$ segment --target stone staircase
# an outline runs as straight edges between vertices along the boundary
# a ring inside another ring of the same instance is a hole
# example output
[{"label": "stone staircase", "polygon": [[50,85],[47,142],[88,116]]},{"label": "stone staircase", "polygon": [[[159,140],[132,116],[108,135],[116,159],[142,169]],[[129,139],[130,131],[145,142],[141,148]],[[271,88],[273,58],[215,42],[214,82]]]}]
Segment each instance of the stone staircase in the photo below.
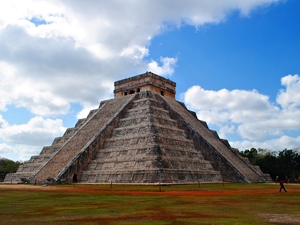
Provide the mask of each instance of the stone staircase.
[{"label": "stone staircase", "polygon": [[79,121],[80,124],[82,124],[79,129],[75,132],[73,136],[63,143],[62,147],[37,171],[29,177],[30,182],[35,181],[40,182],[44,181],[48,178],[58,179],[57,175],[60,175],[61,171],[65,170],[66,166],[85,148],[102,127],[105,127],[114,114],[118,113],[118,111],[132,96],[131,96],[110,100],[105,102],[100,106],[98,110],[91,111],[91,112],[86,121]]},{"label": "stone staircase", "polygon": [[57,152],[63,145],[65,143],[76,133],[89,117],[93,115],[94,111],[91,111],[88,117],[84,119],[80,119],[77,123],[74,128],[68,128],[65,132],[63,136],[55,138],[51,146],[47,146],[43,147],[43,148],[39,155],[33,156],[27,161],[20,165],[16,173],[7,174],[5,178],[4,182],[17,183],[21,182],[21,178],[26,178],[24,179],[29,180],[30,176],[35,173],[49,161],[51,157],[57,153]]},{"label": "stone staircase", "polygon": [[114,129],[111,137],[105,140],[103,148],[98,150],[95,158],[89,164],[87,168],[81,175],[80,182],[87,183],[103,183],[107,182],[122,183],[166,183],[195,182],[199,181],[210,182],[217,182],[221,181],[221,176],[220,172],[214,170],[210,162],[204,159],[200,151],[195,149],[193,140],[187,138],[185,131],[178,128],[176,120],[170,118],[169,112],[162,107],[155,98],[153,93],[147,91],[139,93],[136,99],[132,102],[130,107],[119,121],[119,123]]}]

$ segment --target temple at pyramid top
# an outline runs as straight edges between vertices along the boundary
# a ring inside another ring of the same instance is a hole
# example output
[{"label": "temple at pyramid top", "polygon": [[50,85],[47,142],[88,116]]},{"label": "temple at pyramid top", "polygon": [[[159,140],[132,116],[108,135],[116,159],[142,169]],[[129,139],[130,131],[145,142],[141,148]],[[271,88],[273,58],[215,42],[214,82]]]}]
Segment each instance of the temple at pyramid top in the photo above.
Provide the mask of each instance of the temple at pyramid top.
[{"label": "temple at pyramid top", "polygon": [[176,83],[172,81],[157,75],[151,72],[146,72],[146,73],[125,79],[117,81],[114,83],[115,87],[114,93],[114,97],[119,97],[128,95],[141,92],[142,91],[149,91],[160,94],[160,95],[175,98],[176,90]]}]

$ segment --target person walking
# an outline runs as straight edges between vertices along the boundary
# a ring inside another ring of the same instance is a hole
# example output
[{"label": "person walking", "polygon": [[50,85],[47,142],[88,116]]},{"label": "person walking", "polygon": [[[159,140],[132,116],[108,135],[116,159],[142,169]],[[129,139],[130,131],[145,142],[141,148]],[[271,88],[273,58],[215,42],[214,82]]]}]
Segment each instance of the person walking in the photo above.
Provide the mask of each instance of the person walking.
[{"label": "person walking", "polygon": [[284,185],[284,181],[282,180],[280,180],[279,185],[280,183],[280,188],[279,192],[283,191],[282,190],[282,189],[286,192],[287,192]]}]

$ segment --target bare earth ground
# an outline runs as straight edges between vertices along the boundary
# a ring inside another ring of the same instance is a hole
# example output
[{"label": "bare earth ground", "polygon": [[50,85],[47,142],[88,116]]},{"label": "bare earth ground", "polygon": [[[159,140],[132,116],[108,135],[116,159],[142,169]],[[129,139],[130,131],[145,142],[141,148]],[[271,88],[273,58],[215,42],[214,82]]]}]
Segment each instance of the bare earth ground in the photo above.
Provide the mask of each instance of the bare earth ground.
[{"label": "bare earth ground", "polygon": [[[62,190],[70,192],[97,194],[115,194],[138,195],[162,195],[185,196],[223,196],[235,194],[249,194],[253,195],[258,194],[256,195],[270,194],[274,193],[275,189],[253,190],[202,190],[201,192],[197,191],[173,191],[171,190],[166,192],[150,191],[118,190],[111,190],[107,189],[107,190],[81,188],[80,186],[70,187],[71,188],[66,187],[52,186],[31,185],[21,184],[0,184],[0,189],[9,189],[7,188],[18,190],[35,190],[54,191],[58,191]],[[300,193],[300,189],[295,189],[293,190],[289,190],[289,193]]]},{"label": "bare earth ground", "polygon": [[[182,196],[201,196],[205,197],[214,196],[223,196],[237,194],[263,195],[268,194],[272,194],[277,190],[272,189],[256,190],[212,190],[192,191],[168,191],[164,192],[156,191],[145,191],[123,190],[108,190],[90,189],[82,188],[79,186],[70,187],[48,186],[43,186],[37,185],[37,186],[22,184],[15,185],[7,184],[0,184],[0,189],[9,189],[7,188],[18,190],[32,190],[55,191],[64,191],[78,193],[101,194],[109,194],[140,195],[159,195]],[[300,214],[297,215],[293,214],[262,214],[258,215],[264,218],[271,223],[288,224],[300,224]],[[293,190],[288,190],[289,193],[300,193],[300,189],[295,189]]]}]

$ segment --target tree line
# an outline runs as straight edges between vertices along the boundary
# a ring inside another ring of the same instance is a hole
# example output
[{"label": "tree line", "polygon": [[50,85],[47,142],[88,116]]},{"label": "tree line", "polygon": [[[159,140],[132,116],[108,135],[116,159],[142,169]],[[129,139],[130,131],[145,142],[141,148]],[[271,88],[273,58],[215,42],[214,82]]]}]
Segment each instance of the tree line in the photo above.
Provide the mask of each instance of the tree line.
[{"label": "tree line", "polygon": [[15,161],[4,158],[0,158],[0,181],[3,181],[7,173],[14,173],[16,172],[18,168],[21,163],[21,162],[16,161],[15,163]]},{"label": "tree line", "polygon": [[290,150],[286,149],[278,152],[273,152],[269,150],[263,149],[259,149],[251,148],[240,152],[240,155],[248,158],[253,165],[259,166],[264,173],[270,174],[271,178],[275,181],[278,176],[279,179],[283,179],[287,182],[300,182],[300,158],[299,149],[294,149]]}]

